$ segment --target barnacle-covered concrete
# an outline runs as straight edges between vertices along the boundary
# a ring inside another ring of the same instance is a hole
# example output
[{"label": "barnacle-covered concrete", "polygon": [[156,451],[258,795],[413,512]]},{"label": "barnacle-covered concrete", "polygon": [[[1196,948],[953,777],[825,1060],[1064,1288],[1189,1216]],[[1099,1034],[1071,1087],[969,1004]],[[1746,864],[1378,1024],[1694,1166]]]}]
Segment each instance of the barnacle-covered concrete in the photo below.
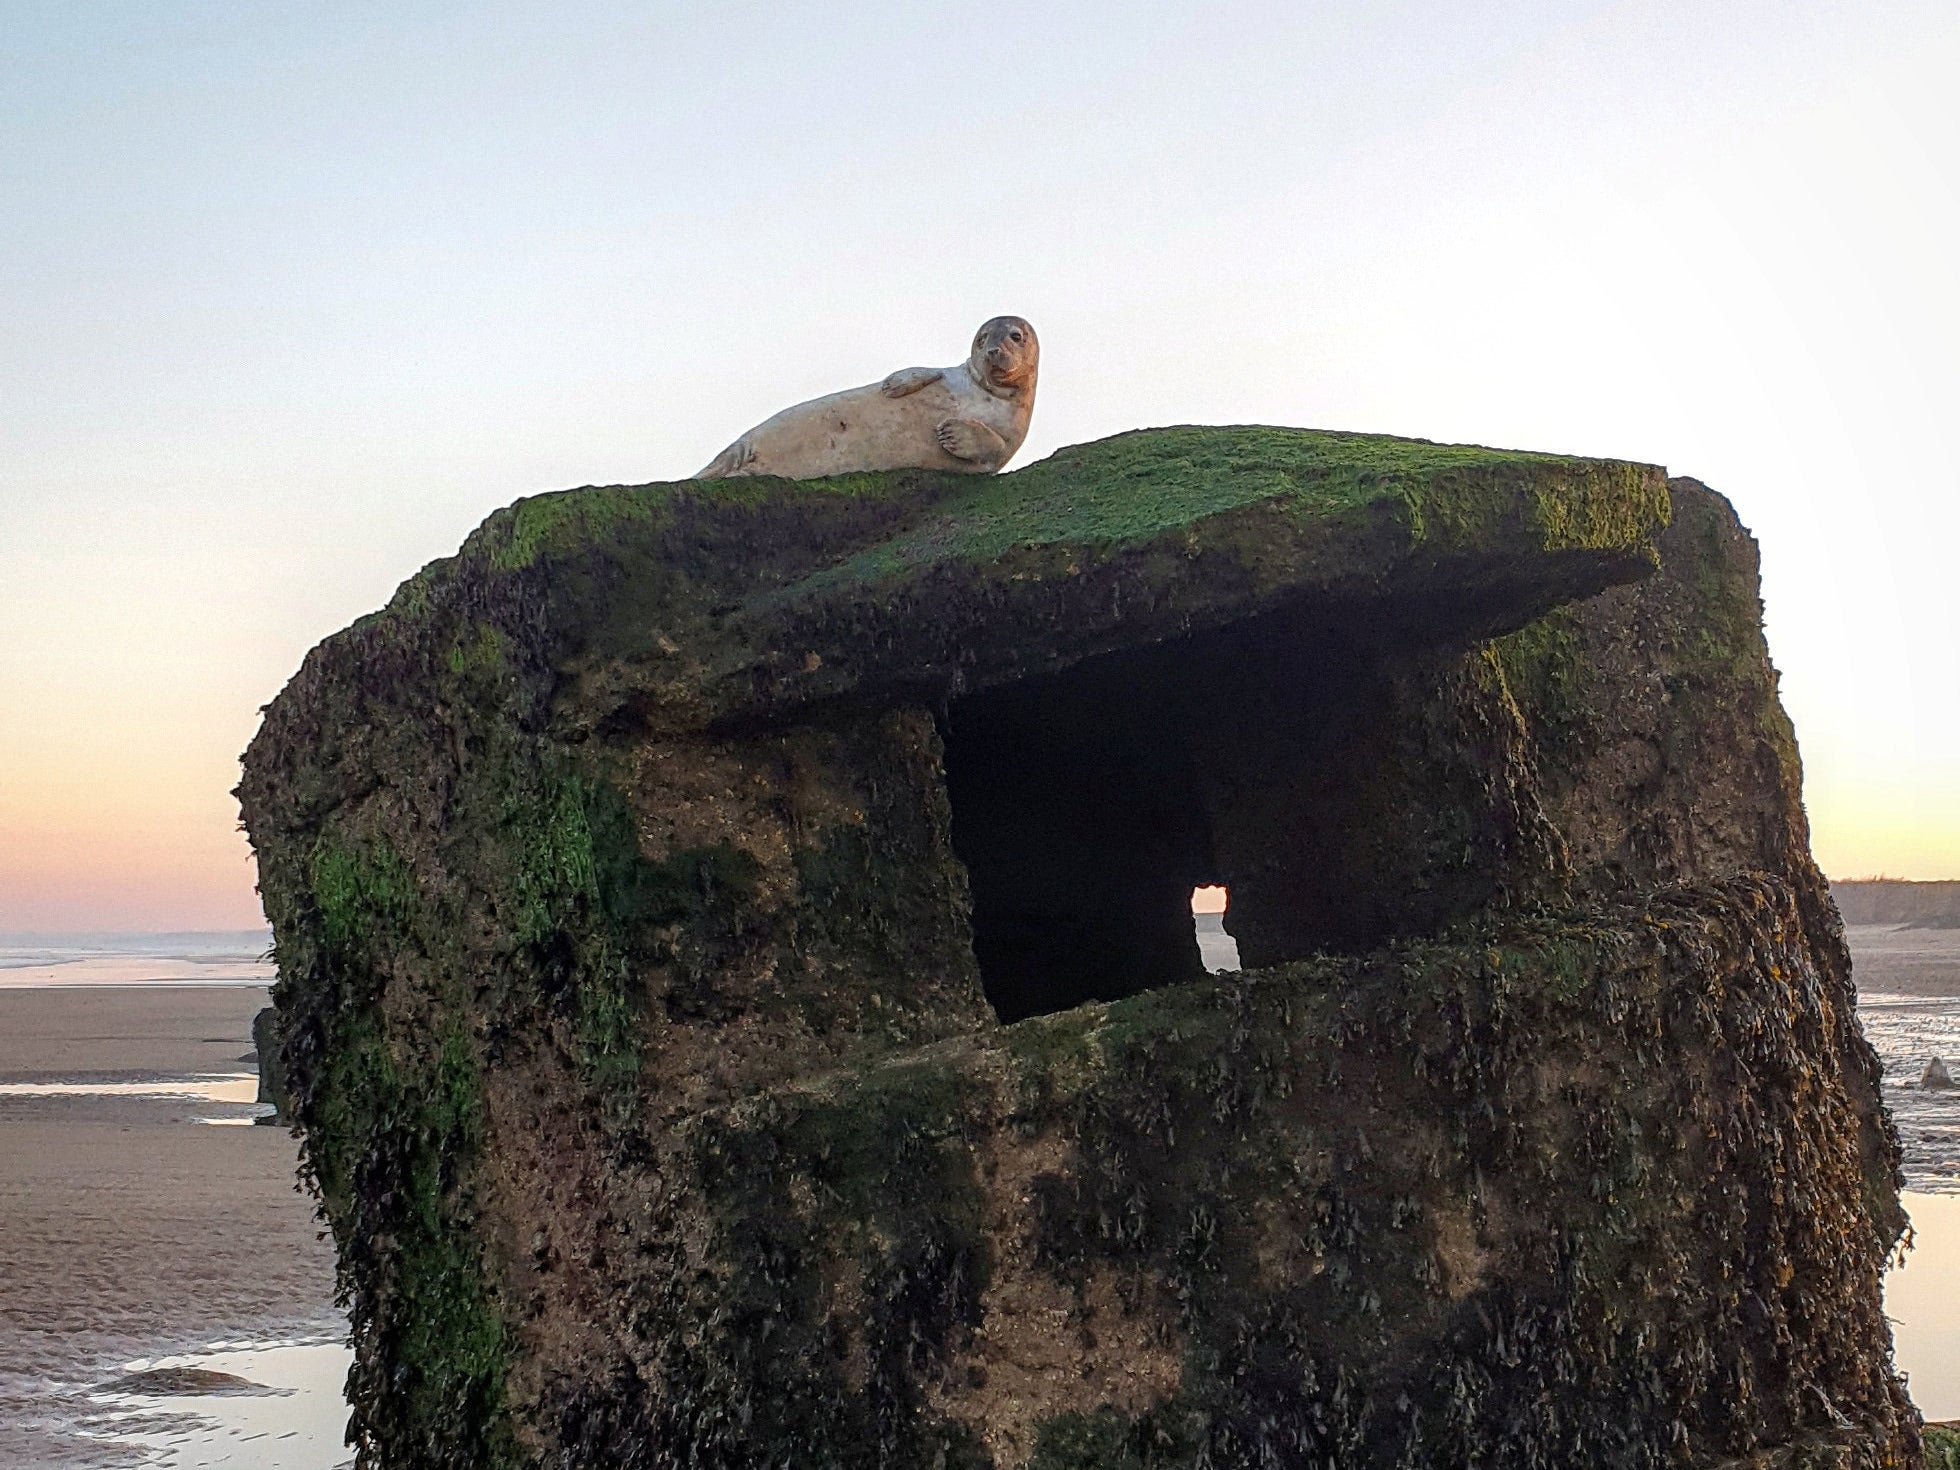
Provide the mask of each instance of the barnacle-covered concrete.
[{"label": "barnacle-covered concrete", "polygon": [[[305,662],[253,741],[240,794],[278,944],[280,1032],[307,1169],[334,1233],[355,1329],[354,1426],[361,1465],[1036,1467],[1917,1464],[1918,1423],[1892,1371],[1878,1275],[1902,1228],[1896,1162],[1833,908],[1808,854],[1795,749],[1762,641],[1753,544],[1719,496],[1650,467],[1291,429],[1168,429],[1118,436],[992,479],[923,473],[595,488],[521,501]],[[1227,884],[1245,972],[1205,976],[1187,913],[1193,884]]]}]

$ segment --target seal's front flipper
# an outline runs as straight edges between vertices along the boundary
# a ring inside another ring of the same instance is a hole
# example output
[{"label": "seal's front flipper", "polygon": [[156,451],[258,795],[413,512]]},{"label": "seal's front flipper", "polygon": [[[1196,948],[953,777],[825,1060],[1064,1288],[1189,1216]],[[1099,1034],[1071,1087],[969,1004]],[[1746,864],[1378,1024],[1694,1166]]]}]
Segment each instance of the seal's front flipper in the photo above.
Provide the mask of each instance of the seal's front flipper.
[{"label": "seal's front flipper", "polygon": [[751,438],[745,435],[726,448],[692,478],[699,479],[724,478],[741,474],[746,466],[754,461],[756,454]]},{"label": "seal's front flipper", "polygon": [[1003,465],[1012,452],[1005,439],[991,427],[972,418],[949,418],[937,424],[936,435],[940,447],[949,455],[972,463],[976,469],[995,470]]},{"label": "seal's front flipper", "polygon": [[886,397],[897,398],[907,396],[941,380],[945,374],[942,369],[913,367],[898,370],[886,377],[880,384],[880,390]]}]

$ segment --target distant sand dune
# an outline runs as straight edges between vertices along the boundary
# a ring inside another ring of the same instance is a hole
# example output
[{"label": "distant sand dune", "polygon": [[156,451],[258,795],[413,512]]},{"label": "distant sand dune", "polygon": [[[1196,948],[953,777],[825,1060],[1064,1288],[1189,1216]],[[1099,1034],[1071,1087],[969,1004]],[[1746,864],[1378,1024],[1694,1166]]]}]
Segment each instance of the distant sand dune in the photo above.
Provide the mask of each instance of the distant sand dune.
[{"label": "distant sand dune", "polygon": [[1960,881],[1915,882],[1880,878],[1876,879],[1834,881],[1830,887],[1846,925],[1906,925],[1915,927],[1960,928]]}]

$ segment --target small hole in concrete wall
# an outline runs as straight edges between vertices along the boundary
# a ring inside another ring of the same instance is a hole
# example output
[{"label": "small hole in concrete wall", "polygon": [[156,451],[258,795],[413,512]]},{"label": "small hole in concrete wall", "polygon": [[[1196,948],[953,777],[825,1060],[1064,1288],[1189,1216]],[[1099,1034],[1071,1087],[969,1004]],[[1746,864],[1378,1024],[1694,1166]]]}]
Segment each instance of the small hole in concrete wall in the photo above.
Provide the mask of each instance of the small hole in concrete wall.
[{"label": "small hole in concrete wall", "polygon": [[1195,934],[1204,966],[1210,972],[1234,971],[1242,968],[1237,942],[1226,926],[1229,909],[1229,892],[1223,885],[1203,885],[1193,888],[1191,902]]}]

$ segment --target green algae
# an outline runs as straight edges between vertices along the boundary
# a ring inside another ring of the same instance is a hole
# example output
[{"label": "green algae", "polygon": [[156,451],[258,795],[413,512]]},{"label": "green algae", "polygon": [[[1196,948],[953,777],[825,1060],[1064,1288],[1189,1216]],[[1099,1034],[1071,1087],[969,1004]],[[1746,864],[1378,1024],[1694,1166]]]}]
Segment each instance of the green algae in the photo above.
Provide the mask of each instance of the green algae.
[{"label": "green algae", "polygon": [[619,538],[624,532],[656,528],[671,517],[678,503],[737,510],[784,502],[885,498],[905,491],[912,476],[860,473],[809,481],[790,481],[761,476],[712,481],[661,482],[647,485],[591,487],[525,497],[492,515],[464,545],[462,556],[483,558],[498,571],[520,571],[548,557],[561,557]]},{"label": "green algae", "polygon": [[1582,629],[1569,609],[1558,609],[1524,628],[1495,641],[1492,645],[1511,696],[1541,729],[1547,742],[1559,742],[1591,721],[1594,715],[1590,702],[1594,684]]},{"label": "green algae", "polygon": [[1738,689],[1749,690],[1754,728],[1793,779],[1800,778],[1801,766],[1794,729],[1776,693],[1776,673],[1768,666],[1754,541],[1714,504],[1716,498],[1703,488],[1677,540],[1683,544],[1687,592],[1692,601],[1691,630],[1678,645],[1678,665],[1672,680],[1687,698],[1721,698]]},{"label": "green algae", "polygon": [[575,775],[550,784],[541,798],[515,790],[507,796],[504,824],[519,859],[515,885],[516,912],[513,916],[513,932],[520,941],[534,946],[548,941],[575,909],[602,904],[587,784]]},{"label": "green algae", "polygon": [[477,627],[467,642],[460,640],[452,646],[446,662],[451,673],[462,679],[481,679],[498,677],[504,671],[504,658],[508,639],[500,628],[485,624]]},{"label": "green algae", "polygon": [[[1052,542],[1133,544],[1210,516],[1272,500],[1297,518],[1335,517],[1386,500],[1405,507],[1417,540],[1444,526],[1460,540],[1507,512],[1501,487],[1530,482],[1547,507],[1559,501],[1565,478],[1581,480],[1605,463],[1377,436],[1272,428],[1183,428],[1141,431],[1067,449],[1011,475],[990,478],[942,508],[942,515],[961,524],[950,540],[931,546],[931,555],[987,560],[1017,546]],[[1651,528],[1652,494],[1637,493],[1609,511],[1588,499],[1556,513],[1553,545],[1624,544]],[[1613,481],[1641,482],[1640,466],[1609,466]]]},{"label": "green algae", "polygon": [[[1065,1415],[1044,1427],[1036,1463],[1070,1467],[1261,1462],[1281,1445],[1354,1464],[1455,1463],[1477,1443],[1508,1463],[1668,1463],[1666,1424],[1632,1438],[1628,1426],[1556,1411],[1561,1397],[1678,1396],[1681,1365],[1712,1345],[1740,1403],[1698,1406],[1689,1433],[1736,1454],[1751,1442],[1724,1424],[1755,1394],[1774,1396],[1795,1362],[1742,1360],[1727,1347],[1747,1299],[1721,1280],[1683,1274],[1685,1261],[1710,1259],[1697,1237],[1721,1234],[1773,1314],[1806,1315],[1806,1282],[1833,1270],[1859,1231],[1855,1160],[1832,1140],[1828,1109],[1797,1094],[1767,1116],[1717,1082],[1655,1071],[1657,1041],[1714,1006],[1723,1036],[1776,1035],[1774,1048],[1751,1045],[1752,1065],[1804,1075],[1803,992],[1791,939],[1790,901],[1741,886],[1723,898],[1733,944],[1770,947],[1741,969],[1696,971],[1698,935],[1674,927],[1686,894],[1630,925],[1546,917],[1515,931],[1412,944],[1355,965],[1326,962],[1111,1003],[1091,1032],[1107,1065],[1056,1093],[1040,1126],[1073,1138],[1080,1160],[1071,1178],[1037,1192],[1043,1259],[1061,1282],[1080,1280],[1089,1259],[1165,1263],[1189,1336],[1182,1391],[1148,1415],[1151,1425],[1207,1424],[1198,1441],[1158,1457],[1154,1433],[1111,1413]],[[1524,1201],[1550,1225],[1538,1299],[1518,1281],[1474,1296],[1483,1331],[1434,1341],[1377,1391],[1371,1357],[1430,1334],[1460,1268],[1443,1264],[1434,1220],[1466,1209],[1517,1211]],[[1655,1140],[1707,1131],[1770,1178],[1791,1178],[1823,1146],[1850,1186],[1795,1237],[1758,1241],[1718,1185],[1699,1205],[1701,1156],[1655,1151]],[[1260,1249],[1242,1233],[1255,1203],[1284,1212],[1318,1265],[1289,1281],[1243,1274]],[[1313,1416],[1299,1417],[1297,1379],[1260,1384],[1274,1355],[1321,1388]],[[1859,1377],[1844,1359],[1808,1368],[1844,1396]],[[1462,1133],[1425,1136],[1424,1118],[1466,1120]],[[1772,941],[1753,915],[1764,901],[1780,911]],[[1347,1412],[1328,1414],[1326,1393],[1341,1379]],[[1546,1109],[1546,1069],[1558,1080],[1559,1111]],[[1681,1307],[1693,1293],[1713,1316]],[[1620,1058],[1599,1076],[1593,1058]]]},{"label": "green algae", "polygon": [[[750,1416],[691,1464],[720,1466],[790,1450],[843,1463],[965,1464],[966,1442],[924,1410],[915,1388],[951,1373],[993,1273],[976,1165],[1039,1138],[1067,1139],[1069,1152],[1030,1185],[1039,1262],[1069,1292],[1101,1270],[1162,1272],[1162,1299],[1141,1293],[1129,1310],[1168,1318],[1185,1343],[1180,1389],[1138,1417],[1084,1407],[1041,1423],[1032,1463],[1050,1470],[1127,1470],[1326,1459],[1355,1464],[1457,1463],[1481,1448],[1502,1463],[1673,1463],[1678,1432],[1715,1455],[1745,1451],[1759,1414],[1802,1416],[1800,1382],[1826,1381],[1844,1405],[1872,1392],[1840,1348],[1796,1337],[1764,1361],[1733,1352],[1749,1302],[1794,1321],[1856,1227],[1856,1189],[1819,1196],[1817,1223],[1795,1235],[1759,1240],[1699,1151],[1655,1152],[1656,1138],[1703,1131],[1774,1178],[1795,1178],[1798,1158],[1854,1168],[1828,1104],[1731,1095],[1718,1077],[1665,1067],[1660,1039],[1704,1024],[1773,1077],[1802,1068],[1804,1009],[1789,894],[1738,884],[1607,921],[1593,911],[1154,993],[1004,1029],[998,1042],[1017,1067],[1052,1070],[1050,1085],[995,1113],[984,1053],[955,1051],[876,1066],[808,1089],[775,1090],[686,1127],[724,1274],[711,1295],[674,1310],[705,1325],[673,1370],[680,1432]],[[858,1349],[817,1350],[838,1279],[859,1282]],[[1444,1247],[1445,1221],[1476,1217],[1492,1277],[1464,1280],[1461,1247]],[[1626,1396],[1679,1408],[1637,1425],[1596,1408]],[[1299,1253],[1300,1269],[1275,1277],[1254,1265],[1276,1241]],[[1755,1299],[1686,1263],[1719,1259],[1744,1273]],[[1691,1397],[1704,1353],[1728,1392],[1706,1402]],[[1709,965],[1700,948],[1719,936],[1727,962]],[[1261,1212],[1283,1227],[1262,1248]]]},{"label": "green algae", "polygon": [[1071,1412],[1042,1423],[1027,1470],[1151,1470],[1167,1461],[1160,1451],[1176,1444],[1153,1423],[1140,1423],[1107,1407],[1088,1414]]},{"label": "green algae", "polygon": [[490,517],[466,542],[462,556],[482,556],[498,571],[515,571],[530,566],[550,550],[607,540],[628,524],[652,522],[666,510],[674,492],[670,485],[592,487],[526,497]]},{"label": "green algae", "polygon": [[328,945],[351,953],[401,931],[409,921],[415,901],[414,877],[408,866],[385,841],[350,849],[323,838],[315,847],[311,872],[313,897],[318,906],[323,937]]},{"label": "green algae", "polygon": [[[1058,545],[1099,551],[1150,543],[1230,512],[1268,506],[1298,524],[1352,525],[1373,507],[1402,519],[1412,543],[1464,550],[1502,535],[1513,518],[1528,522],[1545,550],[1636,548],[1666,520],[1666,497],[1657,472],[1649,467],[1387,437],[1288,429],[1158,428],[1062,450],[1045,460],[947,496],[918,528],[817,577],[816,584],[886,581],[907,571],[942,562],[990,562],[1018,551]],[[1257,521],[1241,534],[1260,537]]]},{"label": "green algae", "polygon": [[[1270,607],[1279,598],[1423,595],[1427,584],[1477,566],[1495,619],[1522,620],[1569,596],[1643,573],[1668,507],[1659,471],[1646,466],[1361,435],[1246,427],[1145,430],[1071,448],[1006,476],[969,476],[912,471],[797,482],[765,478],[590,488],[529,497],[491,515],[454,557],[432,563],[402,585],[388,608],[347,631],[378,670],[437,661],[435,684],[459,700],[528,728],[548,708],[571,729],[658,716],[696,727],[784,714],[784,705],[892,698],[884,683],[976,675],[1018,677],[1020,641],[990,648],[987,632],[1022,619],[1058,629],[1081,624],[1079,655]],[[561,677],[609,661],[645,672],[634,690]]]},{"label": "green algae", "polygon": [[474,1157],[481,1144],[481,1081],[470,1043],[453,1028],[445,1034],[420,1086],[373,1089],[380,1108],[413,1113],[410,1153],[402,1165],[408,1199],[401,1220],[386,1327],[391,1340],[381,1356],[395,1365],[396,1381],[380,1391],[402,1431],[387,1437],[393,1445],[424,1443],[418,1464],[451,1461],[493,1467],[509,1463],[513,1451],[503,1404],[508,1347],[507,1329],[485,1286],[481,1261],[473,1241],[453,1217],[457,1168]]},{"label": "green algae", "polygon": [[507,795],[501,825],[518,860],[513,886],[512,934],[528,949],[543,993],[570,991],[576,1036],[588,1077],[620,1116],[631,1111],[646,996],[635,974],[647,964],[669,964],[676,974],[668,1005],[684,1012],[714,1013],[716,975],[730,948],[746,930],[756,891],[757,867],[753,856],[727,842],[679,851],[656,863],[642,855],[628,802],[612,784],[572,772],[544,778],[542,791],[519,789]]},{"label": "green algae", "polygon": [[386,841],[321,836],[309,862],[316,928],[299,927],[285,911],[273,914],[280,945],[283,1028],[305,1064],[294,1078],[294,1114],[304,1139],[303,1163],[339,1247],[342,1301],[348,1306],[357,1354],[352,1376],[359,1464],[372,1465],[379,1446],[412,1447],[417,1464],[497,1467],[513,1462],[503,1388],[509,1341],[487,1284],[479,1247],[461,1223],[468,1213],[466,1176],[482,1145],[482,1080],[473,1046],[454,1015],[434,1037],[390,1023],[387,1007],[388,979],[414,947],[427,916],[406,863]]}]

